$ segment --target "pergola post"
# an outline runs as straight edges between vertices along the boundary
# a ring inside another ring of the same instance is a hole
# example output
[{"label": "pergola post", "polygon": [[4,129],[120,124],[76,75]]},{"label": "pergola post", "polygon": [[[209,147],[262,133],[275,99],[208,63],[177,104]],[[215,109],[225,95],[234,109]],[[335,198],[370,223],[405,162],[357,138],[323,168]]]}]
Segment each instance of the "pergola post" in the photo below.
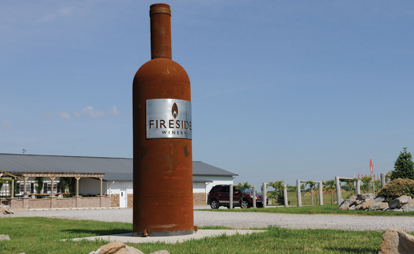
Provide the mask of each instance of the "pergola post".
[{"label": "pergola post", "polygon": [[49,177],[49,178],[51,181],[51,195],[49,196],[54,197],[54,181],[55,177]]},{"label": "pergola post", "polygon": [[27,181],[28,177],[25,176],[24,179],[24,197],[25,197],[29,196],[27,194],[27,190],[26,185],[27,187]]},{"label": "pergola post", "polygon": [[103,196],[103,184],[102,177],[99,177],[100,181],[100,196]]},{"label": "pergola post", "polygon": [[12,178],[11,193],[11,198],[14,198],[14,178]]},{"label": "pergola post", "polygon": [[79,195],[79,181],[81,177],[75,177],[76,181],[76,197],[80,196]]}]

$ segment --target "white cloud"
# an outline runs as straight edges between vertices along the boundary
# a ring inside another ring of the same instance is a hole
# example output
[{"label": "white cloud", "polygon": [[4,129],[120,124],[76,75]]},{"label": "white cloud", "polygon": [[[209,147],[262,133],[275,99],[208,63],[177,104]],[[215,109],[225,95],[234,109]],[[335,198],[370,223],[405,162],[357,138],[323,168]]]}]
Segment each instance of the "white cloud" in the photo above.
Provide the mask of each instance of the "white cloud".
[{"label": "white cloud", "polygon": [[71,116],[70,115],[69,113],[64,112],[61,112],[57,113],[57,115],[65,119],[68,119],[69,120]]},{"label": "white cloud", "polygon": [[117,108],[115,104],[113,107],[109,109],[109,114],[113,116],[118,116],[120,113]]},{"label": "white cloud", "polygon": [[82,115],[78,112],[76,110],[74,113],[73,111],[73,116],[77,118],[78,118]]},{"label": "white cloud", "polygon": [[97,118],[102,117],[104,116],[104,112],[100,111],[95,111],[92,106],[87,106],[86,108],[82,109],[82,114],[89,117],[93,118]]}]

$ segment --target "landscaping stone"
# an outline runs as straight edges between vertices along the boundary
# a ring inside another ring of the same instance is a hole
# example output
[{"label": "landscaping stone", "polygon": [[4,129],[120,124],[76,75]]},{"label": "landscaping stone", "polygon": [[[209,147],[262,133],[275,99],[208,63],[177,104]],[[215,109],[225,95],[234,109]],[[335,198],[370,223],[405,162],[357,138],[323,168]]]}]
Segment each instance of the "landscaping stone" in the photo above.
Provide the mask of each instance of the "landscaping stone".
[{"label": "landscaping stone", "polygon": [[371,200],[365,201],[365,202],[361,204],[359,209],[360,209],[364,210],[369,208],[372,203],[373,205],[374,201],[372,198]]},{"label": "landscaping stone", "polygon": [[407,203],[402,206],[402,208],[411,207],[409,206],[414,206],[414,199],[411,200]]},{"label": "landscaping stone", "polygon": [[[115,241],[117,242],[112,242],[102,246],[95,252],[93,253],[98,254],[118,254],[125,253],[125,246],[126,246],[123,242],[119,241]],[[123,248],[123,252],[118,251]]]},{"label": "landscaping stone", "polygon": [[391,228],[385,232],[383,236],[383,241],[380,248],[379,254],[404,254],[413,253],[414,247],[414,236],[410,235],[406,233],[400,229],[396,228]]},{"label": "landscaping stone", "polygon": [[10,206],[6,205],[8,206],[4,205],[0,205],[0,213],[5,215],[9,214],[13,214],[15,213],[11,210]]},{"label": "landscaping stone", "polygon": [[385,201],[385,197],[381,197],[383,196],[379,197],[378,197],[373,200],[376,202],[381,202]]},{"label": "landscaping stone", "polygon": [[389,207],[392,208],[400,208],[405,204],[412,200],[413,199],[409,196],[403,196],[399,197],[395,199],[390,201],[389,203]]},{"label": "landscaping stone", "polygon": [[126,246],[125,249],[126,253],[125,251],[125,254],[144,254],[143,252],[131,246]]},{"label": "landscaping stone", "polygon": [[385,211],[406,212],[414,211],[414,200],[409,196],[405,195],[397,198],[387,203],[386,198],[382,196],[373,199],[373,193],[367,193],[365,194],[358,194],[357,197],[353,196],[348,199],[343,201],[339,209],[346,210],[368,210],[372,211],[379,210]]},{"label": "landscaping stone", "polygon": [[373,200],[374,198],[374,194],[372,193],[365,193],[363,194],[359,194],[357,195],[357,199],[362,201]]},{"label": "landscaping stone", "polygon": [[7,235],[2,235],[1,233],[0,237],[0,241],[6,240],[10,240],[10,237]]},{"label": "landscaping stone", "polygon": [[[97,251],[93,251],[88,254],[144,254],[143,252],[131,246],[128,246],[124,244],[124,243],[120,241],[115,241],[117,242],[112,242],[108,244],[101,246]],[[157,251],[150,254],[169,254],[169,252],[165,250],[160,250],[162,251]]]},{"label": "landscaping stone", "polygon": [[383,210],[389,208],[389,206],[387,202],[375,202],[369,206],[368,210],[372,211],[373,209],[373,211],[378,210]]}]

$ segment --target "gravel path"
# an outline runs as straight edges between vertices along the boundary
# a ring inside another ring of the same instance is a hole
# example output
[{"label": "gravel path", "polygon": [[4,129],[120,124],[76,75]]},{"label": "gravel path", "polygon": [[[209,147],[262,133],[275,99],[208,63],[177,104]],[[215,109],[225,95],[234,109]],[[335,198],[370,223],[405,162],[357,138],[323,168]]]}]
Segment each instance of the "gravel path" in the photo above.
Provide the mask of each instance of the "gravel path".
[{"label": "gravel path", "polygon": [[[305,215],[262,213],[241,213],[200,211],[194,210],[195,223],[194,224],[198,226],[228,226],[234,228],[244,228],[265,227],[272,225],[288,228],[310,228],[356,230],[373,230],[384,231],[392,227],[396,227],[408,232],[414,232],[414,217],[391,217],[336,215]],[[57,210],[35,211],[16,211],[14,215],[8,215],[3,217],[29,217],[38,216],[43,217],[62,218],[84,220],[95,220],[113,222],[123,222],[132,223],[132,209],[97,209],[95,210]]]}]

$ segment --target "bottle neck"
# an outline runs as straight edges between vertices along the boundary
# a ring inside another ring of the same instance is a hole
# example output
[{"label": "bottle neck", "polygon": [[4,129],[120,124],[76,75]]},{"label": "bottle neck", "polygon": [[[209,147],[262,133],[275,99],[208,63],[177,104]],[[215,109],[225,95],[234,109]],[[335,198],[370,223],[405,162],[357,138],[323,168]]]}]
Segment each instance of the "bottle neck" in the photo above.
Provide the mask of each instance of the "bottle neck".
[{"label": "bottle neck", "polygon": [[154,4],[150,6],[150,12],[151,34],[151,59],[158,58],[165,58],[172,59],[171,42],[171,15],[170,6],[166,4]]}]

